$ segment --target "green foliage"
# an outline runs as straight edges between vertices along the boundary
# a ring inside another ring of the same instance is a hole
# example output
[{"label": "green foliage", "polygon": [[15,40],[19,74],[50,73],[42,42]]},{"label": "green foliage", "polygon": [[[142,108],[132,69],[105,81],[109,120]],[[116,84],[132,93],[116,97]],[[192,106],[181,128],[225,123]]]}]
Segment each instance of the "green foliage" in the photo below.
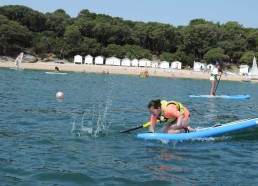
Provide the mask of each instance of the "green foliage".
[{"label": "green foliage", "polygon": [[33,38],[31,42],[33,46],[33,51],[39,54],[48,53],[53,53],[57,47],[57,43],[56,38],[54,33],[50,31],[45,31],[47,32],[37,33],[39,34],[34,34]]},{"label": "green foliage", "polygon": [[0,16],[0,54],[4,55],[8,54],[13,55],[11,54],[19,52],[23,49],[21,48],[25,48],[30,47],[31,32],[25,27],[14,21],[12,21],[8,20],[5,16],[1,15]]},{"label": "green foliage", "polygon": [[220,48],[215,48],[210,50],[203,56],[205,57],[203,57],[206,62],[209,63],[213,63],[215,61],[227,61],[229,60],[229,56],[228,56],[224,54],[224,50]]},{"label": "green foliage", "polygon": [[85,56],[89,54],[91,54],[93,56],[97,56],[99,53],[100,55],[101,47],[100,43],[99,43],[94,39],[86,37],[85,36],[80,46],[81,55]]},{"label": "green foliage", "polygon": [[258,52],[250,51],[247,52],[243,54],[243,55],[240,59],[240,64],[245,64],[251,66],[252,66],[253,61],[253,57],[256,56],[257,57],[258,56]]},{"label": "green foliage", "polygon": [[0,7],[0,54],[11,55],[26,48],[26,49],[34,52],[38,55],[43,56],[47,54],[54,54],[62,58],[72,59],[74,55],[79,54],[85,56],[89,54],[93,56],[103,55],[107,57],[114,56],[120,58],[138,59],[145,58],[152,60],[153,56],[157,56],[162,61],[164,60],[169,62],[178,61],[182,62],[184,66],[192,66],[194,61],[202,61],[208,63],[218,60],[225,62],[240,63],[249,64],[253,55],[258,52],[258,29],[252,28],[245,28],[236,22],[231,21],[224,24],[215,23],[201,19],[197,19],[191,20],[188,26],[180,26],[176,28],[172,25],[154,22],[136,22],[106,15],[93,13],[86,9],[81,10],[77,17],[71,18],[64,10],[59,9],[51,13],[44,14],[24,6],[11,5]]},{"label": "green foliage", "polygon": [[70,17],[64,10],[60,9],[59,9],[52,13],[47,13],[46,16],[46,26],[49,31],[52,31],[56,33],[57,37],[62,37],[64,36],[65,28],[73,23]]},{"label": "green foliage", "polygon": [[120,46],[115,44],[111,44],[109,45],[105,48],[102,51],[103,56],[107,57],[112,56],[120,58],[123,58],[124,54],[125,56],[125,51],[122,46]]},{"label": "green foliage", "polygon": [[176,58],[174,54],[165,52],[160,55],[160,60],[163,61],[167,61],[171,62],[175,61],[175,57]]},{"label": "green foliage", "polygon": [[184,39],[183,43],[184,45],[184,49],[186,53],[193,53],[196,57],[197,58],[203,58],[204,54],[211,49],[216,47],[216,44],[219,39],[219,29],[218,25],[206,21],[202,19],[196,19],[198,20],[193,20],[191,21],[189,26],[185,29],[184,35]]},{"label": "green foliage", "polygon": [[40,13],[37,11],[35,11],[30,8],[23,6],[14,5],[10,5],[8,6],[0,7],[0,14],[4,15],[10,20],[16,21],[17,22],[26,27],[31,31],[34,32],[38,32],[43,31],[45,30],[45,26],[46,18],[44,14]]},{"label": "green foliage", "polygon": [[152,59],[152,55],[150,51],[136,45],[124,45],[123,47],[126,52],[125,57],[129,58],[130,59],[134,59],[134,58],[138,59],[145,58],[150,60]]},{"label": "green foliage", "polygon": [[258,30],[256,29],[248,28],[250,29],[246,29],[246,35],[245,33],[247,44],[247,49],[250,50],[258,51]]},{"label": "green foliage", "polygon": [[66,28],[64,35],[65,46],[64,46],[66,49],[66,55],[71,56],[73,56],[81,53],[80,48],[81,43],[82,45],[83,37],[76,26],[72,25],[67,27]]}]

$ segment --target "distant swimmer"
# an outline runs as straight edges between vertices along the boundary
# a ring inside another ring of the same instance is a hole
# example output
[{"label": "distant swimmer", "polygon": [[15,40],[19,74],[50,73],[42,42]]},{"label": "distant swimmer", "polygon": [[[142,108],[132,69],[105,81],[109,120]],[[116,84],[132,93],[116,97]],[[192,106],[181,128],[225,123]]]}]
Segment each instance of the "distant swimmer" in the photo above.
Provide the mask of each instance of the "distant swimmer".
[{"label": "distant swimmer", "polygon": [[55,67],[55,73],[59,73],[60,72],[58,67]]}]

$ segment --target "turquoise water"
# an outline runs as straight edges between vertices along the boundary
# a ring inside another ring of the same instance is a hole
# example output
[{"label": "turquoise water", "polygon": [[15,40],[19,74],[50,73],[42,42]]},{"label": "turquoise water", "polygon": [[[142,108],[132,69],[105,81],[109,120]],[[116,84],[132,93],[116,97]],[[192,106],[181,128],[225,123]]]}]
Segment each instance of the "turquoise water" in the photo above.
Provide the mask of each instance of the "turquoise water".
[{"label": "turquoise water", "polygon": [[[149,120],[149,114],[146,108],[149,100],[159,98],[180,101],[191,110],[191,126],[195,128],[212,126],[217,123],[225,123],[241,119],[258,117],[258,100],[257,96],[258,84],[241,82],[225,82],[221,81],[217,90],[217,94],[251,94],[251,100],[233,100],[188,98],[188,94],[209,94],[210,82],[206,80],[176,79],[166,78],[140,78],[133,76],[110,75],[77,73],[69,73],[65,75],[55,75],[47,74],[43,71],[18,70],[0,69],[0,78],[1,82],[0,91],[0,166],[0,175],[1,185],[102,185],[235,185],[258,185],[258,127],[218,137],[200,140],[178,141],[180,142],[144,141],[136,138],[137,133],[146,132],[148,129],[140,129],[128,134],[118,133],[120,131],[140,126]],[[58,90],[64,92],[64,99],[60,101],[56,100],[55,95]],[[162,125],[157,126],[160,130]]]}]

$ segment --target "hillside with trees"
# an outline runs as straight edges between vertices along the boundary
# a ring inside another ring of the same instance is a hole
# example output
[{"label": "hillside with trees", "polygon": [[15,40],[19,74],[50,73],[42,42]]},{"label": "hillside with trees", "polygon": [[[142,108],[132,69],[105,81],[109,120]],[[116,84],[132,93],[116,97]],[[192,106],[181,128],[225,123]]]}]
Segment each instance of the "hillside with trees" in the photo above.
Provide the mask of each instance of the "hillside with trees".
[{"label": "hillside with trees", "polygon": [[251,65],[253,56],[258,56],[258,28],[245,28],[237,22],[228,22],[224,24],[210,22],[203,19],[195,19],[190,21],[189,25],[174,27],[173,25],[154,22],[137,22],[101,14],[92,13],[85,9],[80,11],[77,17],[71,18],[64,10],[59,9],[52,13],[45,14],[24,6],[17,6],[12,5],[0,7],[0,56],[15,56],[21,51],[42,58],[42,59],[49,55],[53,55],[60,59],[64,58],[72,61],[73,57],[78,54],[84,56],[89,54],[93,56],[100,55],[106,57],[114,56],[120,58],[138,59],[145,58],[152,60],[153,58],[170,62],[175,61],[181,61],[184,66],[188,65],[192,66],[194,61],[198,61],[207,63],[213,63],[217,61],[234,64],[246,64]]}]

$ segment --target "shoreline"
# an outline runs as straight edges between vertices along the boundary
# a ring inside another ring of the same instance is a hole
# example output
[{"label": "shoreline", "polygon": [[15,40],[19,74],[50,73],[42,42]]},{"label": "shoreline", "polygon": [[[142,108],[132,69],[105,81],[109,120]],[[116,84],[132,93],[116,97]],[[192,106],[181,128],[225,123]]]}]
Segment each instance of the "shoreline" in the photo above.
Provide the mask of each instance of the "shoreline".
[{"label": "shoreline", "polygon": [[[109,72],[109,74],[130,75],[134,75],[139,76],[141,72],[145,71],[147,69],[150,77],[156,77],[177,78],[200,79],[205,79],[209,81],[210,73],[202,71],[198,72],[190,70],[171,69],[171,70],[156,68],[135,67],[119,66],[96,65],[66,63],[62,64],[56,64],[52,62],[38,62],[34,63],[21,63],[21,69],[28,70],[39,70],[54,71],[56,65],[60,70],[60,72],[70,72],[93,73],[98,73]],[[239,75],[224,75],[220,76],[222,81],[241,81],[246,77]],[[15,68],[14,61],[7,60],[9,61],[0,60],[0,68]]]}]

